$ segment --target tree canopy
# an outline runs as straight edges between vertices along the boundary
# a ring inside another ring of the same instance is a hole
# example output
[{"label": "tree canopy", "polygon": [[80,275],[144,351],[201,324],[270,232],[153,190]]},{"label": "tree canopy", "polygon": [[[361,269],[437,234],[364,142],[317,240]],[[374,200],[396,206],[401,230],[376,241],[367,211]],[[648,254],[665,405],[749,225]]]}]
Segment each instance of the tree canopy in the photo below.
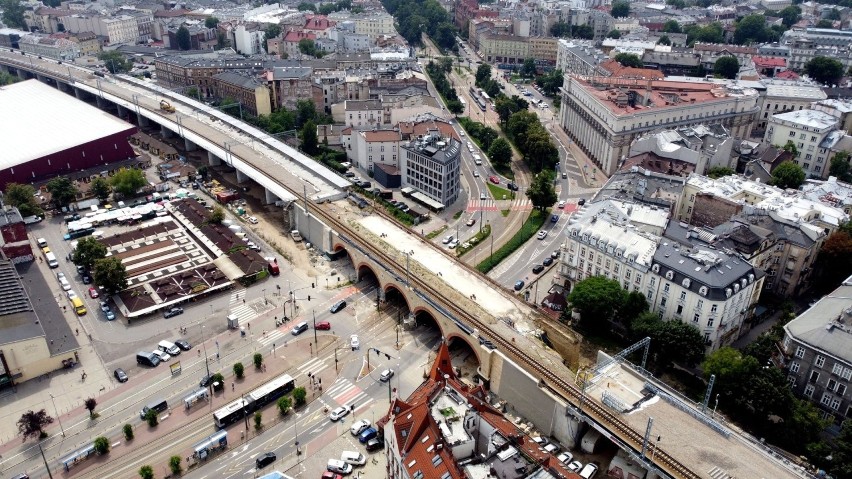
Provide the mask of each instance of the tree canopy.
[{"label": "tree canopy", "polygon": [[89,269],[99,260],[106,257],[108,250],[104,244],[92,236],[86,236],[77,241],[77,245],[72,254],[72,260],[75,264]]},{"label": "tree canopy", "polygon": [[837,84],[843,74],[843,65],[839,60],[827,57],[817,56],[808,61],[804,67],[805,73],[817,82],[828,85]]},{"label": "tree canopy", "polygon": [[778,12],[778,16],[782,18],[782,23],[786,28],[790,28],[793,25],[801,20],[801,8],[796,5],[791,5],[784,8]]},{"label": "tree canopy", "polygon": [[506,139],[499,137],[492,142],[488,150],[488,155],[493,165],[499,169],[503,167],[506,167],[510,164],[512,156],[512,150],[510,144]]},{"label": "tree canopy", "polygon": [[616,39],[622,38],[621,37],[621,33],[618,29],[614,29],[607,33],[607,38]]},{"label": "tree canopy", "polygon": [[220,21],[218,18],[214,17],[209,17],[205,19],[205,27],[210,28],[216,28]]},{"label": "tree canopy", "polygon": [[2,10],[2,19],[5,24],[10,27],[16,27],[23,30],[28,30],[25,20],[25,15],[26,7],[24,3],[18,0],[0,0],[0,10]]},{"label": "tree canopy", "polygon": [[126,269],[119,258],[115,257],[109,257],[97,260],[94,264],[93,273],[94,280],[97,285],[102,287],[110,294],[116,294],[127,287],[127,274]]},{"label": "tree canopy", "polygon": [[644,64],[640,57],[638,55],[631,53],[619,53],[615,55],[614,60],[626,67],[643,68]]},{"label": "tree canopy", "polygon": [[552,37],[562,38],[571,36],[572,30],[571,25],[564,21],[560,20],[552,25],[550,31]]},{"label": "tree canopy", "polygon": [[531,78],[535,76],[537,68],[536,67],[535,60],[531,58],[524,59],[524,61],[519,71],[519,73],[522,77]]},{"label": "tree canopy", "polygon": [[683,33],[680,23],[673,19],[665,22],[663,26],[663,32],[668,33]]},{"label": "tree canopy", "polygon": [[553,182],[554,178],[554,174],[552,170],[546,170],[538,173],[534,178],[531,185],[526,192],[527,197],[531,200],[533,207],[543,211],[547,208],[552,206],[558,199]]},{"label": "tree canopy", "polygon": [[312,120],[308,120],[303,126],[300,132],[301,147],[304,152],[310,155],[315,155],[318,151],[318,146],[317,127]]},{"label": "tree canopy", "polygon": [[785,161],[775,169],[772,172],[772,184],[783,189],[798,189],[804,181],[806,176],[802,167],[791,161]]},{"label": "tree canopy", "polygon": [[125,56],[120,52],[116,50],[112,50],[108,51],[103,51],[98,54],[98,59],[104,62],[104,65],[110,73],[124,73],[128,72],[132,69],[133,65],[131,61],[127,60]]},{"label": "tree canopy", "polygon": [[617,280],[608,279],[602,276],[594,276],[578,282],[569,294],[567,298],[573,309],[579,313],[581,324],[590,329],[600,331],[607,329],[610,321],[618,309],[624,302],[627,294]]},{"label": "tree canopy", "polygon": [[724,32],[723,28],[719,22],[714,22],[703,26],[690,25],[684,29],[683,33],[687,33],[687,43],[691,46],[694,42],[705,43],[724,43]]},{"label": "tree canopy", "polygon": [[315,41],[312,39],[304,38],[299,41],[298,46],[300,52],[305,55],[311,56],[317,58],[322,58],[324,54],[322,50],[317,48]]},{"label": "tree canopy", "polygon": [[179,50],[189,50],[192,48],[191,41],[190,33],[186,26],[182,25],[178,28],[176,34],[176,38],[177,46]]},{"label": "tree canopy", "polygon": [[105,177],[98,176],[91,182],[90,187],[90,193],[97,198],[102,201],[106,200],[109,196],[112,189],[109,181]]},{"label": "tree canopy", "polygon": [[24,440],[31,438],[39,438],[43,433],[43,429],[48,425],[53,423],[54,419],[46,413],[45,409],[42,409],[36,412],[30,410],[25,412],[17,422],[18,432],[23,436]]},{"label": "tree canopy", "polygon": [[688,367],[692,367],[704,358],[705,348],[705,342],[700,331],[692,325],[675,319],[667,321],[662,321],[656,313],[647,312],[641,314],[631,324],[632,333],[636,338],[651,337],[650,354],[655,370],[661,371],[670,367],[675,363]]},{"label": "tree canopy", "polygon": [[119,193],[125,197],[133,197],[139,189],[147,184],[143,171],[135,168],[121,168],[113,175],[110,181],[115,192]]},{"label": "tree canopy", "polygon": [[8,204],[17,208],[23,217],[35,215],[43,216],[44,212],[36,200],[35,190],[31,185],[15,183],[7,183],[4,199]]},{"label": "tree canopy", "polygon": [[421,45],[421,34],[425,32],[432,38],[439,47],[448,50],[457,49],[456,40],[456,30],[452,22],[449,12],[436,0],[383,0],[382,4],[389,13],[395,17],[399,34],[405,38],[410,44]]},{"label": "tree canopy", "polygon": [[852,182],[852,172],[850,172],[850,164],[849,160],[850,156],[848,152],[840,151],[833,156],[831,160],[829,174],[836,177],[839,180],[848,183]]},{"label": "tree canopy", "polygon": [[617,18],[627,18],[630,14],[630,2],[623,0],[618,0],[612,3],[611,13],[612,17]]},{"label": "tree canopy", "polygon": [[740,66],[738,59],[733,56],[722,56],[715,61],[713,73],[721,78],[734,79],[739,72]]},{"label": "tree canopy", "polygon": [[55,207],[59,208],[66,207],[73,201],[76,199],[77,192],[77,188],[74,182],[68,176],[57,176],[48,181],[46,187],[51,196],[51,200]]},{"label": "tree canopy", "polygon": [[714,179],[720,178],[724,176],[728,176],[736,174],[735,170],[728,167],[716,166],[709,169],[707,173],[707,176]]}]

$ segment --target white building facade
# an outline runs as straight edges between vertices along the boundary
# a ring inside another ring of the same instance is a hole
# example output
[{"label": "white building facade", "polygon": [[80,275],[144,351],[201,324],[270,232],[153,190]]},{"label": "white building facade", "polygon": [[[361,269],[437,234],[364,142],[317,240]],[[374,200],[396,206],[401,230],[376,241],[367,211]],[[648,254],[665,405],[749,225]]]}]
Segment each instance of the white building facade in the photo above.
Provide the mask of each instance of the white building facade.
[{"label": "white building facade", "polygon": [[837,130],[838,119],[824,112],[808,109],[803,109],[774,115],[769,119],[764,140],[773,145],[784,147],[789,141],[793,143],[797,150],[797,156],[795,162],[803,168],[808,177],[824,179],[828,177],[832,142],[830,138],[831,134]]}]

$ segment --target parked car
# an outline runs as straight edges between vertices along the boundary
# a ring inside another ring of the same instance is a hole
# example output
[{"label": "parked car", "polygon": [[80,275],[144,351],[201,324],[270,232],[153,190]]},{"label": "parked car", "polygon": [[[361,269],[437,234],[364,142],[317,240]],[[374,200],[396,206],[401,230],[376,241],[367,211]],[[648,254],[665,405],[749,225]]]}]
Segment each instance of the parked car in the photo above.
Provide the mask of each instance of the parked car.
[{"label": "parked car", "polygon": [[554,250],[551,254],[551,258],[555,259],[558,258],[559,258],[560,254],[561,254],[559,250]]},{"label": "parked car", "polygon": [[349,414],[350,410],[348,407],[341,406],[331,411],[329,415],[329,419],[334,422],[340,420]]},{"label": "parked car", "polygon": [[117,381],[121,383],[128,382],[129,378],[125,371],[120,368],[118,368],[114,370],[114,375]]},{"label": "parked car", "polygon": [[455,249],[459,244],[459,240],[457,239],[453,241],[448,245],[449,249]]},{"label": "parked car", "polygon": [[179,307],[173,307],[164,312],[164,317],[167,318],[172,318],[172,317],[180,315],[184,313],[183,309]]},{"label": "parked car", "polygon": [[344,479],[342,478],[344,477],[339,474],[328,471],[326,471],[322,473],[321,479]]},{"label": "parked car", "polygon": [[476,219],[472,217],[466,222],[466,226],[471,226],[475,225],[476,221]]},{"label": "parked car", "polygon": [[91,298],[94,299],[99,297],[99,294],[96,288],[94,287],[90,287],[88,290],[88,292]]},{"label": "parked car", "polygon": [[570,464],[572,460],[573,457],[571,453],[566,451],[561,453],[557,456],[557,460],[566,465],[566,466]]},{"label": "parked car", "polygon": [[551,217],[551,222],[554,223],[558,222],[559,218],[559,215],[555,214],[552,214]]},{"label": "parked car", "polygon": [[450,243],[455,239],[454,235],[448,235],[442,240],[442,244],[446,244],[445,245]]},{"label": "parked car", "polygon": [[68,299],[71,300],[78,297],[78,296],[75,291],[71,290],[68,290],[66,293]]},{"label": "parked car", "polygon": [[192,349],[192,347],[190,343],[185,340],[181,339],[174,340],[174,344],[178,346],[181,350],[186,351],[188,351]]},{"label": "parked car", "polygon": [[316,323],[315,329],[320,330],[330,330],[331,328],[330,322],[326,321],[320,321],[322,322]]},{"label": "parked car", "polygon": [[598,470],[598,466],[596,464],[590,463],[584,466],[579,472],[580,477],[584,479],[592,479],[596,474]]},{"label": "parked car", "polygon": [[377,439],[378,438],[374,438],[367,441],[366,446],[366,450],[369,452],[375,451],[383,448],[383,442]]},{"label": "parked car", "polygon": [[85,272],[81,273],[81,277],[83,284],[90,284],[92,283],[92,279],[90,275],[87,272],[83,271]]},{"label": "parked car", "polygon": [[579,461],[574,460],[569,464],[568,465],[568,469],[572,471],[572,472],[576,472],[580,471],[583,467],[583,464]]},{"label": "parked car", "polygon": [[538,274],[542,272],[544,268],[544,266],[540,264],[535,266],[532,269],[533,274]]},{"label": "parked car", "polygon": [[258,222],[259,222],[257,218],[253,216],[250,216],[246,219],[252,224],[258,224]]},{"label": "parked car", "polygon": [[514,287],[514,291],[519,291],[524,287],[525,283],[523,280],[519,280],[515,283]]},{"label": "parked car", "polygon": [[546,238],[548,233],[547,232],[546,230],[541,230],[537,235],[537,239],[540,240],[542,240]]},{"label": "parked car", "polygon": [[158,349],[151,352],[155,355],[158,356],[161,362],[166,362],[170,360],[171,359],[171,355],[164,351]]},{"label": "parked car", "polygon": [[106,301],[100,301],[99,304],[101,311],[106,312],[111,311],[111,309],[109,305]]},{"label": "parked car", "polygon": [[387,382],[393,377],[395,373],[393,369],[386,369],[381,372],[380,377],[380,381],[383,382]]},{"label": "parked car", "polygon": [[554,259],[551,257],[546,257],[545,259],[544,257],[543,264],[545,266],[550,266],[552,263],[553,265]]},{"label": "parked car", "polygon": [[564,209],[566,203],[563,199],[563,201],[559,201],[558,206],[559,209]]},{"label": "parked car", "polygon": [[350,429],[351,435],[355,436],[359,435],[362,431],[370,427],[372,423],[366,419],[362,419],[354,422]]},{"label": "parked car", "polygon": [[115,315],[113,311],[109,310],[109,311],[104,312],[106,319],[109,321],[115,320]]},{"label": "parked car", "polygon": [[359,438],[359,442],[364,444],[371,439],[375,438],[378,433],[377,428],[371,427],[360,433]]},{"label": "parked car", "polygon": [[255,461],[256,463],[256,468],[260,469],[274,462],[277,458],[275,452],[266,452],[256,457]]}]

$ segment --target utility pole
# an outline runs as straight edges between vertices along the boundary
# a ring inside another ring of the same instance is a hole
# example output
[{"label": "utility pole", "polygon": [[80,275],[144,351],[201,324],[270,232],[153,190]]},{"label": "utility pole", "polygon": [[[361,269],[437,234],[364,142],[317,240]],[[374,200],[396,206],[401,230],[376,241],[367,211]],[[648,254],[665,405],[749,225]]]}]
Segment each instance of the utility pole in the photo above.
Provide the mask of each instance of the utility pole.
[{"label": "utility pole", "polygon": [[318,346],[318,342],[316,324],[316,319],[315,310],[312,310],[313,314],[313,322],[315,345],[317,347],[317,351],[319,351]]},{"label": "utility pole", "polygon": [[[61,430],[62,437],[65,437],[64,428],[62,425],[61,420],[59,416],[58,409],[56,408],[54,395],[50,394],[48,395],[50,396],[54,407],[55,413],[60,426]],[[718,401],[717,399],[717,403],[718,405]]]},{"label": "utility pole", "polygon": [[44,464],[50,479],[54,479],[48,465],[48,463],[45,456],[41,445],[41,441],[39,441],[38,444],[39,450],[43,459]]}]

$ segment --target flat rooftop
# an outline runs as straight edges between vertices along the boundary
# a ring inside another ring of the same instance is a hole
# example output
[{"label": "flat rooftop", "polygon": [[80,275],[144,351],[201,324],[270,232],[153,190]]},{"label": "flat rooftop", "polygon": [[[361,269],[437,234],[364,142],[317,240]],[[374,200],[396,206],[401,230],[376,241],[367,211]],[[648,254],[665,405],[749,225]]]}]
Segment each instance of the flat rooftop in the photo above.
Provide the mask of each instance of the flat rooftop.
[{"label": "flat rooftop", "polygon": [[115,134],[134,129],[134,126],[110,114],[92,106],[37,80],[29,80],[0,87],[0,110],[9,114],[0,131],[0,145],[3,145],[3,153],[0,157],[0,169],[6,169],[96,140]]}]

